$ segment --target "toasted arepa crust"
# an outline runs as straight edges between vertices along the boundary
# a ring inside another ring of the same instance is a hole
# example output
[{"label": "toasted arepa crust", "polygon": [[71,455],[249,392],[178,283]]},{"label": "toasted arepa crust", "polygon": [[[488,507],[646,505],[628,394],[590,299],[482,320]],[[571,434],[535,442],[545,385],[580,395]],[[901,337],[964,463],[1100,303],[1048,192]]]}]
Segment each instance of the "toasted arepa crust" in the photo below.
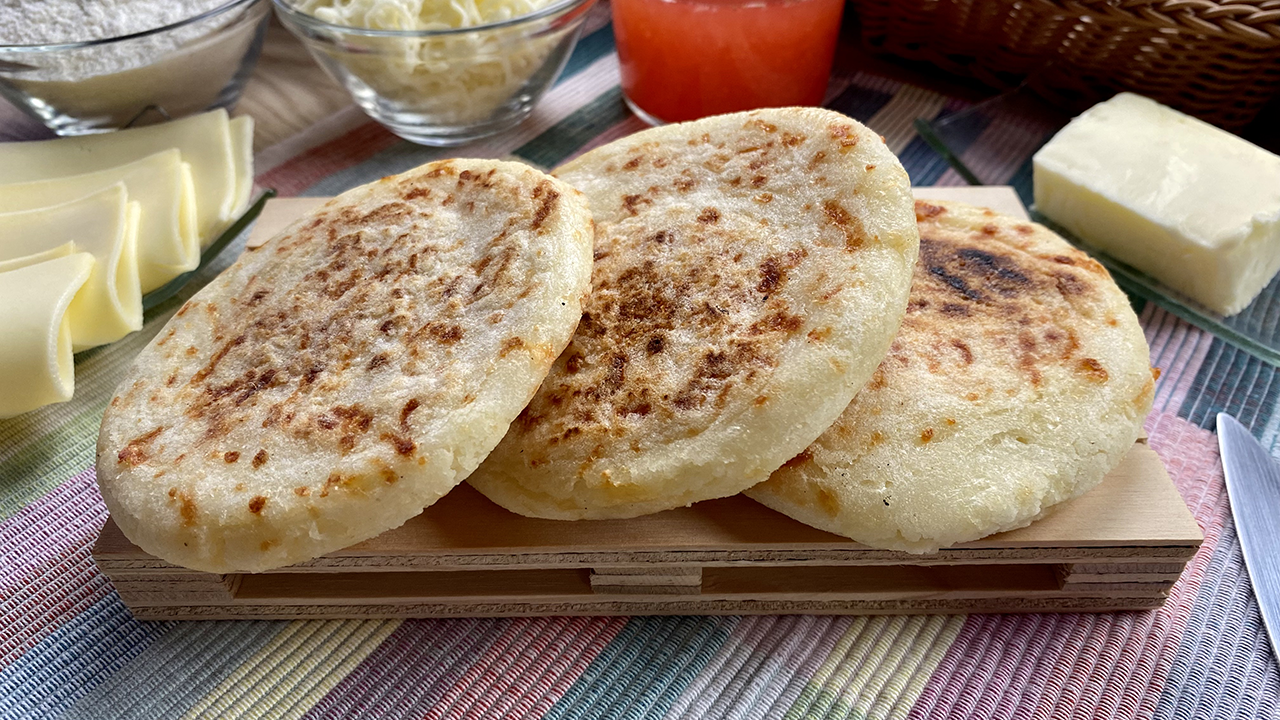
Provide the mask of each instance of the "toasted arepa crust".
[{"label": "toasted arepa crust", "polygon": [[507,436],[469,481],[492,500],[520,514],[555,519],[626,518],[736,493],[762,480],[816,437],[834,420],[881,360],[902,316],[918,243],[907,174],[879,137],[844,115],[812,107],[740,113],[648,130],[589,152],[555,173],[587,194],[597,226],[593,291],[574,339]]},{"label": "toasted arepa crust", "polygon": [[922,247],[906,316],[886,360],[837,421],[812,445],[747,494],[758,501],[803,522],[874,547],[922,553],[1030,524],[1053,505],[1084,493],[1120,462],[1139,436],[1155,390],[1144,334],[1125,296],[1103,267],[1044,227],[960,203],[917,202]]},{"label": "toasted arepa crust", "polygon": [[293,224],[259,249],[250,252],[186,303],[137,358],[105,414],[98,444],[98,480],[111,515],[127,537],[146,551],[180,565],[210,572],[262,571],[312,558],[395,528],[443,495],[477,466],[503,435],[573,334],[591,275],[592,222],[579,192],[523,164],[453,159],[435,163],[346,192]]}]

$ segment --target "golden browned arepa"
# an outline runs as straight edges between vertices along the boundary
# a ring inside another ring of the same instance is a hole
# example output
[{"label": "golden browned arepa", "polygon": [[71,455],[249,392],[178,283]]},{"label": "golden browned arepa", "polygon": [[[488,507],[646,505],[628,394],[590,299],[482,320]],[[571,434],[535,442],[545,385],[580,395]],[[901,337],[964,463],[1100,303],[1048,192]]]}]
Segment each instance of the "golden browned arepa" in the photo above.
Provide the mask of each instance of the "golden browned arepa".
[{"label": "golden browned arepa", "polygon": [[183,566],[210,572],[261,571],[313,558],[396,527],[438,499],[476,467],[503,435],[570,339],[590,284],[592,221],[580,192],[521,163],[450,159],[345,192],[295,223],[257,250],[249,252],[185,304],[136,359],[104,416],[98,446],[98,480],[111,515],[129,539],[148,552]]},{"label": "golden browned arepa", "polygon": [[758,501],[803,522],[874,547],[922,553],[1030,524],[1053,505],[1088,491],[1119,463],[1138,437],[1153,398],[1154,382],[1143,332],[1124,295],[1103,267],[1044,227],[959,203],[917,202],[922,247],[906,316],[886,360],[837,421],[812,445],[747,494]]},{"label": "golden browned arepa", "polygon": [[880,138],[846,116],[825,110],[790,108],[729,115],[649,130],[596,149],[558,170],[557,175],[585,192],[597,227],[593,289],[574,339],[503,441],[469,481],[493,501],[520,514],[554,519],[625,518],[734,494],[760,481],[815,439],[840,413],[883,357],[903,314],[918,243],[907,174]]}]

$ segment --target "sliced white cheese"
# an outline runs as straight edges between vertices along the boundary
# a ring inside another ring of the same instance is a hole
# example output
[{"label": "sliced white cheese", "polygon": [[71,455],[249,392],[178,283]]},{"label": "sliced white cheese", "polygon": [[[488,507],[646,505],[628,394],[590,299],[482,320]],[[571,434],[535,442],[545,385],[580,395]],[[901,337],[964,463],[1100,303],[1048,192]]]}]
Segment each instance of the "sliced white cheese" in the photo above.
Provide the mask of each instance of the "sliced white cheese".
[{"label": "sliced white cheese", "polygon": [[1126,93],[1095,106],[1072,121],[1034,156],[1034,193],[1037,210],[1089,243],[1226,316],[1244,309],[1280,269],[1280,158],[1229,133],[1140,96]]},{"label": "sliced white cheese", "polygon": [[49,404],[70,400],[74,389],[74,372],[70,326],[67,310],[78,290],[88,278],[94,265],[94,258],[87,253],[75,253],[0,274],[0,338],[0,376],[5,379],[0,385],[0,419],[9,418]]},{"label": "sliced white cheese", "polygon": [[5,260],[0,260],[0,273],[6,272],[33,265],[53,259],[75,254],[77,250],[74,242],[69,242],[42,251]]},{"label": "sliced white cheese", "polygon": [[73,348],[76,352],[118,340],[142,327],[142,304],[136,256],[136,243],[140,208],[139,203],[129,201],[123,183],[118,183],[96,193],[69,202],[37,209],[0,214],[0,270],[6,261],[17,263],[25,258],[35,259],[55,250],[87,251],[96,261],[92,272],[68,309]]},{"label": "sliced white cheese", "polygon": [[196,202],[197,230],[203,246],[207,246],[243,209],[245,202],[240,201],[242,164],[243,160],[237,157],[239,139],[234,142],[226,110],[218,109],[166,123],[108,133],[29,142],[0,144],[0,183],[28,182],[103,170],[135,161],[165,150],[178,149],[184,161],[191,166]]},{"label": "sliced white cheese", "polygon": [[201,256],[196,233],[194,189],[189,165],[182,161],[178,150],[172,149],[120,166],[84,174],[40,181],[0,185],[0,212],[30,210],[62,203],[101,191],[122,182],[130,200],[138,202],[141,208],[137,234],[136,250],[140,286],[143,293],[157,288],[181,274],[196,268]]},{"label": "sliced white cheese", "polygon": [[234,118],[229,122],[236,184],[235,201],[236,210],[234,215],[238,217],[249,206],[254,182],[253,144],[254,122],[252,117],[247,115]]}]

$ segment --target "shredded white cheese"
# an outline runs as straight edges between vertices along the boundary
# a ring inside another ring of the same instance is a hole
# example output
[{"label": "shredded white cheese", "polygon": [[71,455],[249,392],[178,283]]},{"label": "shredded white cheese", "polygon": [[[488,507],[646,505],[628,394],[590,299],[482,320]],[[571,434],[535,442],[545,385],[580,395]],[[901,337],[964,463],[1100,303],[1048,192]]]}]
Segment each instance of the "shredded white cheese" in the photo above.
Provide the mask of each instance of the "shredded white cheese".
[{"label": "shredded white cheese", "polygon": [[[397,103],[402,111],[423,113],[439,124],[462,124],[483,121],[518,94],[522,86],[538,71],[561,38],[563,31],[530,38],[528,28],[517,27],[429,38],[369,38],[360,42],[366,47],[377,47],[378,55],[330,50],[330,54],[383,99]],[[553,4],[554,0],[299,0],[297,9],[331,24],[379,30],[426,31],[475,27],[523,16]]]},{"label": "shredded white cheese", "polygon": [[553,0],[303,0],[296,6],[300,10],[332,24],[383,30],[437,30],[470,27],[497,22],[525,15],[550,5]]}]

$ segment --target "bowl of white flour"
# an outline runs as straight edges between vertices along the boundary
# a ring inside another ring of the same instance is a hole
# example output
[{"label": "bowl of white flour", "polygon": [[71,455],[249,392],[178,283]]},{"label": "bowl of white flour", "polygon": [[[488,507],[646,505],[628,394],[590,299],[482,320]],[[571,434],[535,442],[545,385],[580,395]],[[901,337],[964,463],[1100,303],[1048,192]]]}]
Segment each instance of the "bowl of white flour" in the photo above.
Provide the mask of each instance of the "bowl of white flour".
[{"label": "bowl of white flour", "polygon": [[271,9],[267,0],[0,0],[0,95],[59,134],[72,135],[99,132],[193,114],[218,107],[230,108],[237,101],[259,53]]}]

